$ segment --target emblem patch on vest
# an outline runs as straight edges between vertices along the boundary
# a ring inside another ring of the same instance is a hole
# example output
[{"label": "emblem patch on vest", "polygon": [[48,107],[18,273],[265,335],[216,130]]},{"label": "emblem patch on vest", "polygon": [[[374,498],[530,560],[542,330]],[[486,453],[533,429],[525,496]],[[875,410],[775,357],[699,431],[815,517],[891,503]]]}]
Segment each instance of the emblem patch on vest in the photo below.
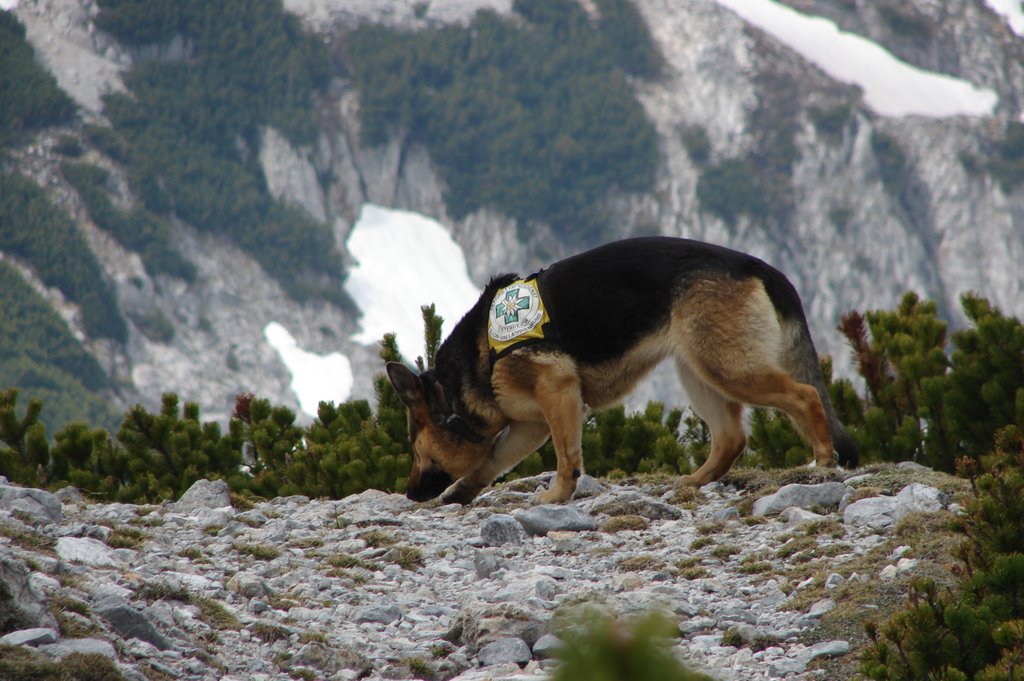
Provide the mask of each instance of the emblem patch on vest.
[{"label": "emblem patch on vest", "polygon": [[524,341],[539,340],[544,338],[544,325],[549,319],[535,281],[519,280],[499,290],[492,301],[488,321],[488,339],[490,347],[499,354]]}]

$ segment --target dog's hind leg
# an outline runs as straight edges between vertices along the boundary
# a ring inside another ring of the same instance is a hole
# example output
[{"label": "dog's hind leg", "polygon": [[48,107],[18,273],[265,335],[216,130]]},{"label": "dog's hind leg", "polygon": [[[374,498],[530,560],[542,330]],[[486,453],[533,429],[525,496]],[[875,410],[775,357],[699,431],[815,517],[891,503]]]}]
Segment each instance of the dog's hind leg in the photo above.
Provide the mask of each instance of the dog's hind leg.
[{"label": "dog's hind leg", "polygon": [[816,389],[809,385],[798,382],[783,370],[774,368],[768,363],[757,363],[753,350],[748,356],[756,360],[744,366],[737,366],[704,358],[695,364],[693,370],[696,375],[713,390],[734,402],[777,409],[787,414],[811,445],[816,464],[822,467],[835,466],[831,437],[823,404]]},{"label": "dog's hind leg", "polygon": [[809,385],[798,382],[785,372],[778,370],[754,374],[730,381],[724,381],[721,389],[734,398],[751,405],[775,408],[787,414],[811,445],[816,464],[820,467],[834,467],[836,463],[833,451],[832,440],[824,407],[817,390]]},{"label": "dog's hind leg", "polygon": [[720,479],[730,468],[746,447],[747,439],[742,422],[742,404],[726,397],[700,379],[690,366],[683,360],[677,359],[676,366],[679,379],[690,400],[692,408],[707,425],[711,433],[711,451],[707,460],[693,474],[682,476],[682,483],[690,485],[701,486]]},{"label": "dog's hind leg", "polygon": [[677,331],[677,356],[685,359],[695,376],[725,399],[737,403],[775,408],[787,414],[810,442],[818,466],[833,466],[832,440],[822,399],[815,387],[799,381],[784,369],[787,349],[791,347],[795,321],[782,319],[759,279],[753,278],[745,280],[709,280],[691,286],[674,311],[673,324]]},{"label": "dog's hind leg", "polygon": [[549,436],[548,424],[541,422],[513,422],[498,438],[490,455],[480,466],[451,485],[441,496],[443,503],[468,503],[499,476],[511,469],[526,457],[544,444]]}]

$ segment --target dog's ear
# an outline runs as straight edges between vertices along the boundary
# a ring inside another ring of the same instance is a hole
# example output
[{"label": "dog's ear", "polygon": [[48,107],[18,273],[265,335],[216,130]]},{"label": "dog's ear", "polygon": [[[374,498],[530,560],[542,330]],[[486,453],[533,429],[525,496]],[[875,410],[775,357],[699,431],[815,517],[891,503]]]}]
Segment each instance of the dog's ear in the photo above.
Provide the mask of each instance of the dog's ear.
[{"label": "dog's ear", "polygon": [[409,407],[423,400],[423,390],[420,378],[401,362],[388,362],[385,367],[389,380],[403,403]]},{"label": "dog's ear", "polygon": [[419,376],[423,394],[427,404],[431,418],[436,425],[443,426],[447,418],[453,412],[444,389],[432,371],[427,371]]}]

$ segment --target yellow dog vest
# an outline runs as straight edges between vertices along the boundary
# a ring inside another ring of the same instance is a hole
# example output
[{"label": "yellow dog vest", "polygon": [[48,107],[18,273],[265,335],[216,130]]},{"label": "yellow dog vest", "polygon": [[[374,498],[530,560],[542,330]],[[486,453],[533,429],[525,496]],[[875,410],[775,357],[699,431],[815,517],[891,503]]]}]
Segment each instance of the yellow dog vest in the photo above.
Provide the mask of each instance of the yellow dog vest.
[{"label": "yellow dog vest", "polygon": [[488,341],[493,357],[505,354],[525,343],[540,341],[545,339],[544,327],[550,320],[535,280],[531,278],[526,280],[518,280],[498,290],[491,304],[488,320]]}]

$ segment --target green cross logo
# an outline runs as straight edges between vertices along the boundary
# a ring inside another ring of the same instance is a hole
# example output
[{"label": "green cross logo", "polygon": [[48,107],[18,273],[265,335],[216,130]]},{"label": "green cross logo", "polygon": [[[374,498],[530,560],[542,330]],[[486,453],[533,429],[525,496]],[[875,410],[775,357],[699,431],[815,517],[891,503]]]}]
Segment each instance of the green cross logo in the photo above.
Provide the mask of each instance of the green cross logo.
[{"label": "green cross logo", "polygon": [[530,300],[529,296],[519,296],[520,288],[514,288],[506,291],[504,300],[495,306],[495,319],[504,317],[504,323],[509,324],[519,321],[519,314],[520,310],[527,310],[530,306]]}]

